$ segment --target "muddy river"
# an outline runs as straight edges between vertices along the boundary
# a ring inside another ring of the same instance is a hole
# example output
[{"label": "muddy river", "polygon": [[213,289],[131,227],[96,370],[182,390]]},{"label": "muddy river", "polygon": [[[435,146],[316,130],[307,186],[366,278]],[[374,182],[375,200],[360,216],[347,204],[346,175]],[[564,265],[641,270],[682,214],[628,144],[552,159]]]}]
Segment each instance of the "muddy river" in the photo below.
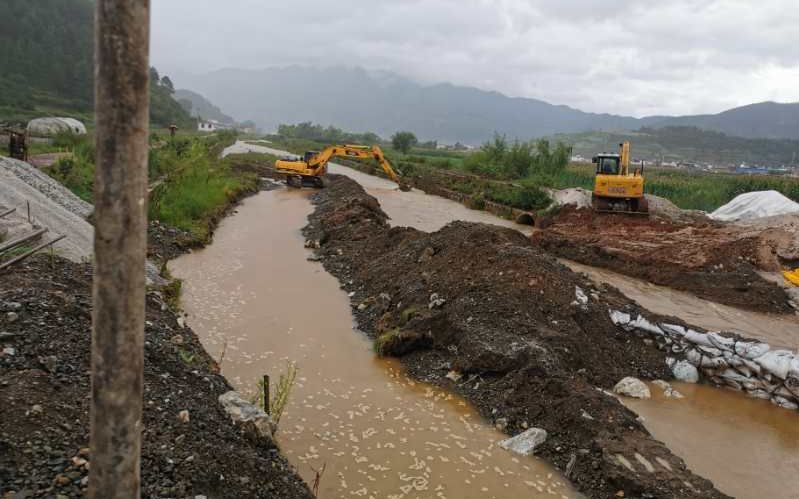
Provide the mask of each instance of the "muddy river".
[{"label": "muddy river", "polygon": [[[276,379],[290,360],[296,362],[301,372],[278,434],[281,446],[306,480],[312,484],[316,471],[326,465],[321,481],[321,497],[497,497],[576,497],[557,472],[541,460],[517,458],[495,447],[503,435],[484,424],[463,400],[406,378],[397,363],[375,358],[367,338],[355,331],[346,294],[320,264],[308,261],[300,230],[312,208],[306,197],[313,191],[279,190],[259,194],[244,201],[237,213],[222,222],[209,248],[181,257],[169,266],[174,274],[184,280],[183,303],[191,324],[212,356],[223,356],[222,371],[240,391],[253,393],[257,379],[266,372]],[[796,413],[731,391],[702,386],[676,384],[684,399],[665,399],[655,386],[652,401],[623,401],[642,416],[648,429],[684,459],[692,469],[714,481],[720,490],[740,498],[799,498],[799,420]],[[729,329],[795,349],[796,325],[793,321],[737,310],[609,272],[566,262],[575,270],[617,287],[626,295],[658,313],[678,316],[707,329]],[[333,164],[329,171],[353,177],[378,199],[394,225],[407,225],[431,232],[456,219],[493,223],[529,232],[529,228],[417,191],[402,194],[391,182]],[[285,154],[281,151],[238,143],[231,151],[249,150]]]},{"label": "muddy river", "polygon": [[788,315],[772,315],[747,311],[701,299],[688,293],[675,290],[623,275],[604,269],[592,267],[566,260],[560,261],[576,272],[584,273],[595,282],[610,284],[645,308],[655,313],[667,316],[677,316],[689,323],[713,331],[721,330],[735,332],[744,336],[764,341],[775,347],[785,348],[796,351],[799,346],[799,317]]},{"label": "muddy river", "polygon": [[325,469],[320,482],[320,497],[439,498],[578,497],[552,467],[539,459],[518,457],[496,447],[505,436],[485,423],[463,400],[435,388],[409,380],[395,362],[376,358],[366,337],[354,329],[347,295],[319,263],[305,260],[310,255],[299,232],[311,210],[308,190],[275,190],[246,199],[235,214],[222,222],[210,247],[177,259],[169,266],[174,275],[184,280],[182,303],[190,323],[211,355],[222,360],[222,371],[238,390],[252,394],[261,375],[268,374],[276,381],[288,362],[296,362],[299,369],[297,382],[279,426],[278,439],[282,449],[308,483],[313,483],[317,470]]}]

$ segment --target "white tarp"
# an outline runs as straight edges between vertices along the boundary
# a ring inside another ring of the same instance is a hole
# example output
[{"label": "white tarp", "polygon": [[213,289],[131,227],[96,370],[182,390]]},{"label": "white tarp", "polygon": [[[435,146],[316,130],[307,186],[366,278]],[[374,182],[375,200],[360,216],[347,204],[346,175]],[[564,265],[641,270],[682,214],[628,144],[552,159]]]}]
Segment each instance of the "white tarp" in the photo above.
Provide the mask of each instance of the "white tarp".
[{"label": "white tarp", "polygon": [[792,213],[799,213],[799,203],[795,202],[778,192],[773,190],[744,193],[738,196],[709,215],[711,218],[722,221],[729,221],[748,220]]},{"label": "white tarp", "polygon": [[63,117],[48,117],[46,118],[37,118],[30,121],[27,126],[27,130],[29,135],[37,137],[50,137],[62,133],[70,133],[79,135],[83,135],[87,133],[85,125],[81,122],[73,118]]}]

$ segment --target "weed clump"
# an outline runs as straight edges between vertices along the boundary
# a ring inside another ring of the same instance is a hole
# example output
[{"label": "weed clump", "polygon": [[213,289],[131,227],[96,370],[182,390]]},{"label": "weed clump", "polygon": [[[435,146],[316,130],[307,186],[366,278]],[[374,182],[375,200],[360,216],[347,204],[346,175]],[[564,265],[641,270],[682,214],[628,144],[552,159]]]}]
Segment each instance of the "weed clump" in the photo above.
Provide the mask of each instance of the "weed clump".
[{"label": "weed clump", "polygon": [[401,356],[418,349],[427,347],[430,341],[428,336],[412,331],[402,331],[398,328],[380,334],[374,341],[373,347],[376,354],[381,357],[396,356]]}]

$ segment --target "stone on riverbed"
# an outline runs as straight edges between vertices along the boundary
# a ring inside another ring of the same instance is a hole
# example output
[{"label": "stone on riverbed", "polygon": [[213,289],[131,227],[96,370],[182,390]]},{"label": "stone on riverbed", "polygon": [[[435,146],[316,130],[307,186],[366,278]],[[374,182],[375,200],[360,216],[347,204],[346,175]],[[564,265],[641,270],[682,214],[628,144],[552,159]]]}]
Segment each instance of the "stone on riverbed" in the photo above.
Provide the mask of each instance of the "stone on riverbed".
[{"label": "stone on riverbed", "polygon": [[275,425],[270,416],[258,407],[249,402],[245,399],[236,391],[229,391],[219,396],[219,402],[234,422],[243,424],[252,423],[260,436],[271,439],[275,430]]},{"label": "stone on riverbed", "polygon": [[536,448],[543,444],[547,438],[547,432],[543,429],[533,427],[515,436],[499,442],[499,446],[504,449],[511,451],[524,456],[532,456],[535,452]]},{"label": "stone on riverbed", "polygon": [[699,379],[699,374],[696,367],[688,361],[677,361],[672,368],[672,373],[677,380],[688,383],[697,383]]},{"label": "stone on riverbed", "polygon": [[625,377],[615,385],[613,391],[618,394],[629,397],[643,399],[647,399],[651,398],[651,394],[647,385],[637,378],[631,377]]}]

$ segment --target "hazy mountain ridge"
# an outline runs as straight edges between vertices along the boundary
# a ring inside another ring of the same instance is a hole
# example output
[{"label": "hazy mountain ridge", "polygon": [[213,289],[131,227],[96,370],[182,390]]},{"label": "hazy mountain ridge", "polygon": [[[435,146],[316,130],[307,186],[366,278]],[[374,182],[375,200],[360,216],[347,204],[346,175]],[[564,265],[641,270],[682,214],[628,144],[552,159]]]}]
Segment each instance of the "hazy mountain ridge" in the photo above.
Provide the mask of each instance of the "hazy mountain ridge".
[{"label": "hazy mountain ridge", "polygon": [[178,101],[185,110],[192,116],[206,120],[215,120],[222,123],[233,124],[235,120],[228,115],[202,95],[187,89],[176,89],[173,97]]},{"label": "hazy mountain ridge", "polygon": [[422,85],[387,71],[372,72],[359,68],[323,68],[290,66],[258,70],[224,69],[198,76],[185,75],[182,85],[198,91],[239,120],[251,119],[264,129],[276,129],[278,124],[312,121],[358,132],[372,131],[385,136],[402,129],[412,130],[421,138],[452,142],[479,143],[491,137],[495,131],[513,138],[527,138],[563,133],[575,133],[593,130],[636,130],[643,127],[691,126],[749,138],[780,138],[799,139],[799,104],[760,103],[730,110],[714,115],[668,117],[658,116],[639,118],[609,114],[588,113],[563,105],[554,105],[537,99],[509,97],[497,92],[445,83]]}]

